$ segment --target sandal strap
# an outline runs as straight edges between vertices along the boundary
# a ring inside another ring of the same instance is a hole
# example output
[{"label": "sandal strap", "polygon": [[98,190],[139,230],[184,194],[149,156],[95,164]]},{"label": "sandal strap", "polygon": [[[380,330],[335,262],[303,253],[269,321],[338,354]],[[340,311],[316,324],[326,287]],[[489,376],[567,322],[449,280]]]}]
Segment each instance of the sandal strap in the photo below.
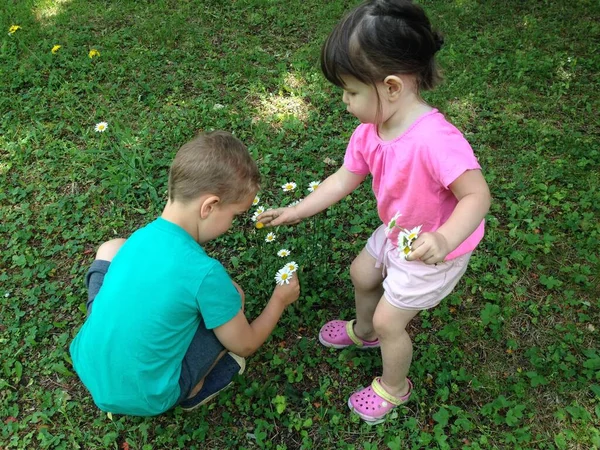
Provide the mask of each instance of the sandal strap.
[{"label": "sandal strap", "polygon": [[357,337],[353,330],[353,327],[356,320],[352,318],[352,320],[346,322],[346,332],[348,336],[353,343],[360,347],[364,345],[363,341],[359,338]]},{"label": "sandal strap", "polygon": [[413,386],[411,381],[407,378],[409,389],[407,393],[401,397],[397,397],[393,396],[386,391],[383,387],[380,382],[380,377],[376,377],[373,381],[371,386],[374,392],[379,396],[388,402],[396,406],[405,403],[410,397],[412,393]]}]

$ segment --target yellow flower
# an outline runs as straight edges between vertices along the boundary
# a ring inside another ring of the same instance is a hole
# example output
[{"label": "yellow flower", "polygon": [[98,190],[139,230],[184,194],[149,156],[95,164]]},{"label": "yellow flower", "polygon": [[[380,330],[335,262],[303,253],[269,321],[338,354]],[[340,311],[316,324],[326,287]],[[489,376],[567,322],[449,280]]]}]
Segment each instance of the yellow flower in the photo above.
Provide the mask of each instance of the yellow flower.
[{"label": "yellow flower", "polygon": [[95,49],[91,49],[88,54],[89,58],[92,59],[95,57],[101,56],[99,51]]},{"label": "yellow flower", "polygon": [[264,227],[264,224],[261,222],[257,222],[255,226],[256,226],[257,229],[260,229]]},{"label": "yellow flower", "polygon": [[61,47],[61,45],[54,45],[51,50],[52,53],[55,54],[56,54]]},{"label": "yellow flower", "polygon": [[21,29],[21,26],[17,25],[12,25],[9,29],[9,33],[10,35],[14,34],[17,30]]}]

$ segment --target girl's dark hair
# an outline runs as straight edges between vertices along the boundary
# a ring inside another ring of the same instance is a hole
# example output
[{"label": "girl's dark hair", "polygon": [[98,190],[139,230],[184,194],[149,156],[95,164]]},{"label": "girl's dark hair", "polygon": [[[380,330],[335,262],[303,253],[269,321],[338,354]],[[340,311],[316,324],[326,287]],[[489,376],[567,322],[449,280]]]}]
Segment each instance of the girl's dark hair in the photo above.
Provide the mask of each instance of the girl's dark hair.
[{"label": "girl's dark hair", "polygon": [[371,0],[360,5],[344,17],[333,30],[322,47],[321,58],[322,71],[328,80],[339,87],[345,87],[341,76],[352,76],[364,83],[373,85],[384,80],[387,76],[395,74],[408,74],[415,75],[419,91],[432,89],[441,79],[434,56],[444,42],[440,34],[432,30],[430,22],[423,9],[409,0]]}]

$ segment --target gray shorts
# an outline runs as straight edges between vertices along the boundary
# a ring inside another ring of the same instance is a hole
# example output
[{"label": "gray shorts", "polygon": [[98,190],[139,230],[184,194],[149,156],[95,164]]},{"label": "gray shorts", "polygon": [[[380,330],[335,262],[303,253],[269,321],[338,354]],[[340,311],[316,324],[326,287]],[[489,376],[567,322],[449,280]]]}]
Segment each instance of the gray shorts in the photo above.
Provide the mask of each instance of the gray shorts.
[{"label": "gray shorts", "polygon": [[[189,347],[182,360],[182,365],[179,383],[181,393],[177,401],[173,407],[177,405],[188,397],[192,390],[207,374],[219,355],[225,348],[220,342],[213,331],[206,328],[202,319],[197,330],[193,337]],[[110,262],[102,260],[94,260],[87,273],[85,279],[86,286],[88,290],[88,299],[86,303],[87,313],[89,315],[91,311],[95,298],[101,288],[104,278],[110,267]]]}]

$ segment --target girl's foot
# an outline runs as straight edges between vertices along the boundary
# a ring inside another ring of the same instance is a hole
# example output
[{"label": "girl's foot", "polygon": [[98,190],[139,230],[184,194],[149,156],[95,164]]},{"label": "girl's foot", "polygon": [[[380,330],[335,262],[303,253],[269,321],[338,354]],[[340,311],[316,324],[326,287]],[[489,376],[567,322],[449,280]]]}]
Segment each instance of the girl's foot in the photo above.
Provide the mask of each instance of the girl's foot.
[{"label": "girl's foot", "polygon": [[360,349],[375,348],[380,346],[378,339],[371,341],[367,341],[360,338],[354,333],[354,326],[355,320],[347,321],[339,320],[335,320],[327,323],[322,327],[319,333],[319,340],[324,346],[339,349],[345,348],[352,345],[357,345]]},{"label": "girl's foot", "polygon": [[372,425],[380,423],[384,421],[386,415],[396,407],[408,401],[412,393],[413,387],[412,382],[407,378],[409,388],[407,393],[400,397],[393,396],[386,391],[381,384],[380,377],[375,378],[370,386],[356,392],[349,398],[348,403],[349,408],[360,416],[363,420]]}]

